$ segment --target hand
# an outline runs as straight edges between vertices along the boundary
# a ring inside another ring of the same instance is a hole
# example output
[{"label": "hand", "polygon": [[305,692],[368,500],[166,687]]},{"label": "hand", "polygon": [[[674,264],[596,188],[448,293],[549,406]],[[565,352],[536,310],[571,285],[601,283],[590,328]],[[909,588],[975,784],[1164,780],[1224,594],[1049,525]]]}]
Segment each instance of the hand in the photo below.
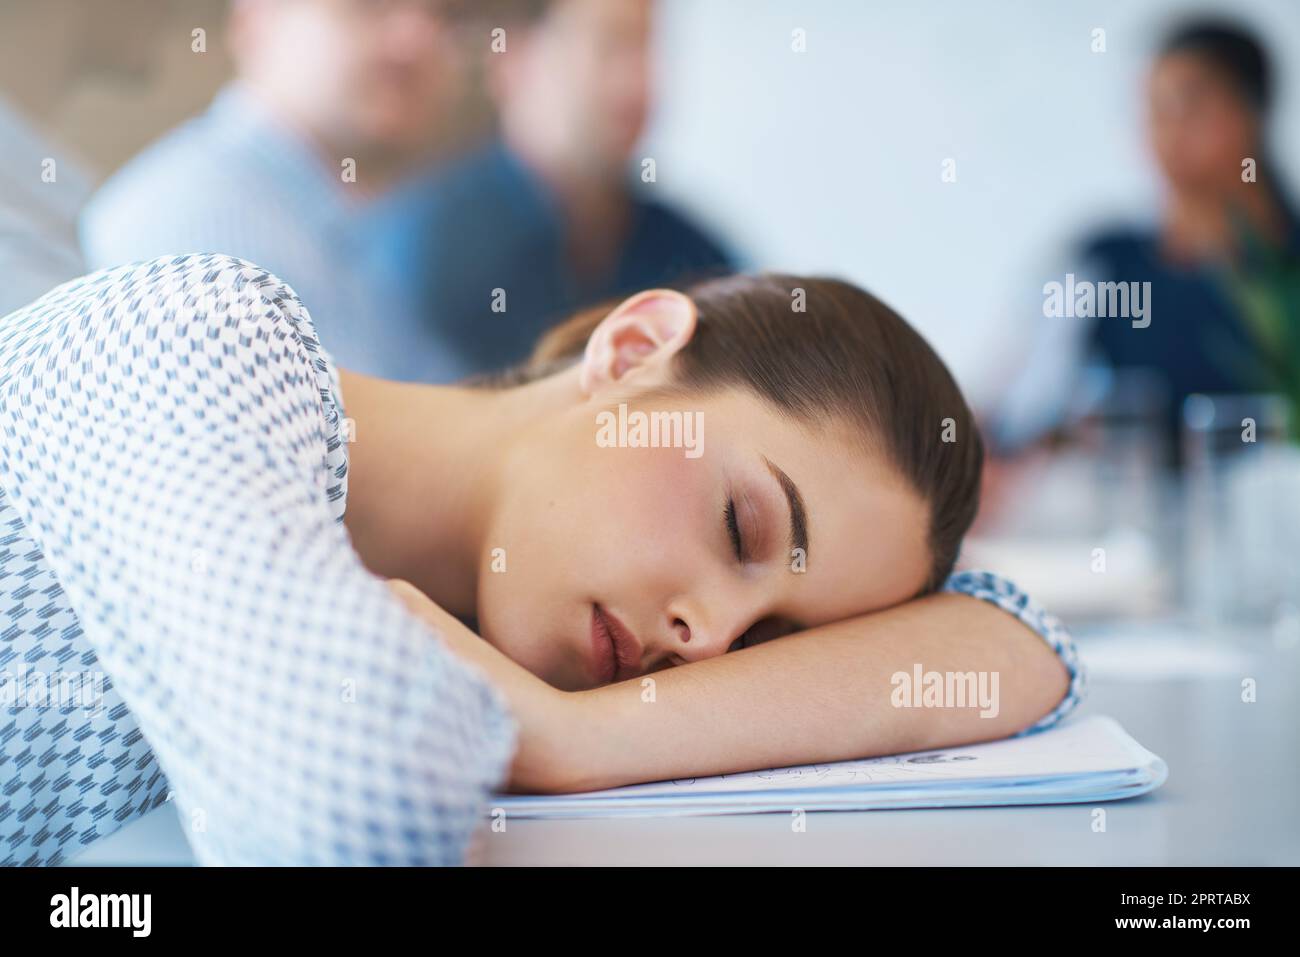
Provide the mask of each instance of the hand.
[{"label": "hand", "polygon": [[508,783],[512,790],[534,793],[549,793],[580,790],[587,778],[582,741],[591,739],[591,722],[582,720],[582,698],[550,686],[489,644],[408,581],[391,579],[386,584],[414,615],[427,622],[455,656],[477,668],[506,700],[518,725],[518,741]]},{"label": "hand", "polygon": [[440,639],[459,657],[477,665],[491,677],[491,669],[484,667],[484,659],[490,660],[492,654],[485,654],[484,649],[495,652],[489,645],[453,615],[443,609],[410,582],[398,579],[389,579],[386,583],[392,592],[404,603],[408,610],[432,626]]}]

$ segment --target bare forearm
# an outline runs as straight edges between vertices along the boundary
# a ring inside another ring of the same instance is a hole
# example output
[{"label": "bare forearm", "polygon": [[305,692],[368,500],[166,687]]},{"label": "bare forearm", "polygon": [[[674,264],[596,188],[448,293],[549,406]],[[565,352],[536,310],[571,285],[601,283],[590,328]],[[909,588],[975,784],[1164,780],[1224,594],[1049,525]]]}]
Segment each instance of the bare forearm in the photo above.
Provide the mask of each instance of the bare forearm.
[{"label": "bare forearm", "polygon": [[[1049,712],[1065,695],[1069,681],[1065,667],[1041,638],[1010,615],[974,597],[944,594],[652,675],[602,688],[576,695],[587,718],[578,728],[573,754],[582,761],[572,781],[573,789],[605,787],[640,781],[904,752],[995,739],[1017,732]],[[892,676],[901,671],[911,675],[918,664],[924,672],[974,672],[997,677],[997,714],[981,716],[981,707],[900,707],[891,704]]]},{"label": "bare forearm", "polygon": [[511,765],[509,785],[517,790],[532,792],[562,790],[574,779],[577,765],[573,752],[572,739],[583,718],[575,695],[555,689],[473,633],[455,617],[429,600],[421,591],[404,580],[389,580],[389,586],[411,611],[428,622],[451,651],[483,674],[506,700],[517,725],[516,749]]},{"label": "bare forearm", "polygon": [[[1000,738],[1019,731],[1047,713],[1064,697],[1070,680],[1065,668],[1043,639],[1012,616],[986,602],[964,595],[942,594],[731,653],[586,692],[558,692],[490,646],[409,585],[394,582],[393,586],[411,607],[432,623],[455,652],[480,668],[509,701],[521,731],[509,783],[515,790],[551,792],[594,789],[652,780],[911,751]],[[891,700],[895,673],[912,674],[918,665],[925,672],[974,672],[997,677],[996,713],[982,716],[982,707],[896,708]]]}]

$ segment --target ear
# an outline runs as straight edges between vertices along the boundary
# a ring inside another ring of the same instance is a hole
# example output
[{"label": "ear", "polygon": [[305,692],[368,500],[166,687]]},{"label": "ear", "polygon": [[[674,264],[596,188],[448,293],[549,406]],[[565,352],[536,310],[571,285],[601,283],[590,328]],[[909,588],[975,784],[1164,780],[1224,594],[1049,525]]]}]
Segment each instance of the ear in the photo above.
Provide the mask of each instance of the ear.
[{"label": "ear", "polygon": [[666,381],[670,360],[694,335],[697,317],[696,304],[687,296],[674,290],[656,289],[640,293],[626,300],[601,321],[588,340],[579,375],[579,384],[584,394],[590,395],[610,385],[623,382],[633,376],[649,385]]}]

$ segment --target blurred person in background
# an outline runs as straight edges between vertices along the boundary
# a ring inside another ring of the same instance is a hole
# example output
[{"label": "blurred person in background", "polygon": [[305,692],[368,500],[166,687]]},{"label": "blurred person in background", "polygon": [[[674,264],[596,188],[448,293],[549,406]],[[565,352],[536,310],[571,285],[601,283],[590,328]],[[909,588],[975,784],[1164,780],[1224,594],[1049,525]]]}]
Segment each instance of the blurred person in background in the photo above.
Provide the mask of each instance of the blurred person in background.
[{"label": "blurred person in background", "polygon": [[0,317],[86,271],[77,237],[77,217],[91,193],[93,178],[76,156],[51,141],[39,130],[40,118],[54,114],[65,94],[86,83],[132,84],[145,82],[152,73],[150,51],[156,34],[147,27],[156,21],[145,13],[146,0],[129,0],[115,4],[88,4],[65,0],[6,0],[0,7]]},{"label": "blurred person in background", "polygon": [[[1178,462],[1180,418],[1184,399],[1192,393],[1237,393],[1294,389],[1294,361],[1274,348],[1279,340],[1300,338],[1300,328],[1263,328],[1262,322],[1292,326],[1300,258],[1300,223],[1270,160],[1266,128],[1275,83],[1263,45],[1243,27],[1216,20],[1195,20],[1168,33],[1150,70],[1147,87],[1149,143],[1167,191],[1160,222],[1145,228],[1112,228],[1084,240],[1074,258],[1073,270],[1082,280],[1150,284],[1148,325],[1141,327],[1121,318],[1045,318],[1023,377],[1011,387],[991,434],[1003,454],[1021,450],[1068,422],[1083,393],[1103,394],[1109,383],[1141,384],[1146,403],[1160,405],[1154,414],[1168,460]],[[1090,361],[1096,374],[1086,379],[1080,373]],[[1272,314],[1256,315],[1259,305]]]},{"label": "blurred person in background", "polygon": [[89,266],[98,268],[180,253],[219,252],[253,261],[283,277],[311,306],[317,325],[328,334],[338,361],[356,369],[398,378],[438,378],[439,349],[422,331],[403,290],[394,288],[377,251],[386,248],[376,238],[383,227],[372,214],[377,199],[427,162],[458,89],[457,48],[442,0],[233,0],[228,36],[238,78],[220,92],[206,112],[171,132],[123,167],[93,198],[82,219],[82,237]]},{"label": "blurred person in background", "polygon": [[486,81],[500,121],[496,138],[435,178],[412,200],[422,211],[421,227],[407,238],[408,270],[425,276],[426,316],[462,375],[500,370],[524,359],[541,333],[575,309],[640,289],[674,285],[733,268],[729,253],[682,214],[647,195],[653,184],[634,191],[634,151],[652,107],[651,33],[654,4],[649,0],[537,0],[515,4],[495,21],[484,19],[485,31],[500,25],[505,48],[486,53]]}]

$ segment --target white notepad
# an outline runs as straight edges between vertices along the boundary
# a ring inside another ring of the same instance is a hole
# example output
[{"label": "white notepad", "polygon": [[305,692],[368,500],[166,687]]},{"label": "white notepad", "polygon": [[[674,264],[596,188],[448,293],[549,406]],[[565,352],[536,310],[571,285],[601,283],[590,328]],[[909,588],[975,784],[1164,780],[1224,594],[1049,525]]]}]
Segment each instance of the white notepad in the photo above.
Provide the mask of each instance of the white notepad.
[{"label": "white notepad", "polygon": [[1102,715],[1074,719],[1041,733],[977,745],[858,760],[773,769],[637,785],[586,793],[548,796],[498,796],[492,806],[518,818],[646,817],[828,810],[855,810],[1100,802],[1136,796],[1157,788],[1167,779],[1167,764],[1128,735],[1114,719]]}]

